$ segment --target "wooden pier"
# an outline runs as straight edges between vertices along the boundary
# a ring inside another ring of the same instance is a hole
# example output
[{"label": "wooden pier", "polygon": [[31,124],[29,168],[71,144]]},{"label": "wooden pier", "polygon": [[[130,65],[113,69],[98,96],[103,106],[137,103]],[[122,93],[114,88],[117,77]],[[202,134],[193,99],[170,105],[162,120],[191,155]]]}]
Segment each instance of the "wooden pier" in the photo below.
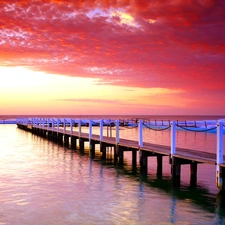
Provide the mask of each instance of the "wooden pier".
[{"label": "wooden pier", "polygon": [[[215,128],[217,131],[217,150],[216,154],[193,150],[191,149],[180,148],[176,146],[176,129],[178,125],[175,121],[170,121],[169,128],[171,131],[171,145],[168,146],[143,142],[143,122],[141,119],[137,121],[138,133],[138,139],[137,141],[120,138],[120,126],[126,126],[128,123],[117,120],[109,124],[104,124],[103,120],[94,121],[90,119],[85,124],[80,120],[76,121],[71,119],[70,120],[62,119],[55,120],[51,118],[45,119],[40,119],[36,118],[28,119],[17,119],[17,126],[22,129],[29,131],[35,134],[55,141],[66,146],[69,146],[69,139],[72,149],[77,149],[78,143],[80,151],[84,151],[84,143],[89,142],[90,156],[95,158],[95,145],[100,144],[100,151],[102,155],[102,159],[106,159],[106,153],[107,147],[113,147],[114,155],[114,163],[123,164],[124,155],[124,151],[128,151],[132,152],[132,166],[136,168],[137,162],[137,152],[139,152],[139,156],[140,172],[143,174],[147,174],[148,164],[148,157],[156,157],[157,161],[157,174],[162,175],[163,156],[167,156],[171,165],[171,173],[174,184],[180,185],[181,166],[185,164],[190,164],[190,185],[195,186],[197,182],[197,164],[202,163],[211,164],[216,166],[216,184],[219,189],[225,191],[225,158],[223,155],[223,132],[224,122],[218,121]],[[116,137],[103,136],[103,126],[115,126]],[[93,126],[99,126],[99,134],[92,134]],[[82,126],[88,127],[88,132],[82,132]],[[74,127],[78,127],[78,131],[73,130]]]}]

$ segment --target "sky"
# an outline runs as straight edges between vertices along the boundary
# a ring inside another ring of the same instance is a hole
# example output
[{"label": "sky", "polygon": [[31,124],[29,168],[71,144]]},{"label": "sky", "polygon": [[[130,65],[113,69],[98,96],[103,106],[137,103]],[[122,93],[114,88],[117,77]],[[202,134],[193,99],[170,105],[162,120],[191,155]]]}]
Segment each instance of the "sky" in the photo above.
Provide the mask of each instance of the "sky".
[{"label": "sky", "polygon": [[1,0],[0,7],[0,115],[94,115],[98,114],[121,115],[225,115],[225,0],[219,0],[90,0]]}]

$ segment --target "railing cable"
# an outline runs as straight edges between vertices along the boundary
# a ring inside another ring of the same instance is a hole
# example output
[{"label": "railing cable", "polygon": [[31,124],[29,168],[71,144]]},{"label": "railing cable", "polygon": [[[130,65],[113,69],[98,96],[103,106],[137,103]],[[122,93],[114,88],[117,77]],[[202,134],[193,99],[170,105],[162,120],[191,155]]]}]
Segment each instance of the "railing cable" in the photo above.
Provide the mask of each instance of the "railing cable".
[{"label": "railing cable", "polygon": [[126,125],[124,126],[120,126],[123,127],[127,129],[133,129],[138,127],[138,125],[136,125],[130,126]]},{"label": "railing cable", "polygon": [[171,125],[167,126],[169,127],[161,128],[153,128],[149,126],[147,126],[147,125],[143,123],[144,126],[149,129],[155,131],[163,131],[169,129],[170,129]]},{"label": "railing cable", "polygon": [[176,125],[176,126],[182,129],[187,131],[198,132],[205,132],[210,131],[216,129],[216,127],[208,128],[210,129],[198,130],[188,129],[188,128],[181,126],[177,124]]}]

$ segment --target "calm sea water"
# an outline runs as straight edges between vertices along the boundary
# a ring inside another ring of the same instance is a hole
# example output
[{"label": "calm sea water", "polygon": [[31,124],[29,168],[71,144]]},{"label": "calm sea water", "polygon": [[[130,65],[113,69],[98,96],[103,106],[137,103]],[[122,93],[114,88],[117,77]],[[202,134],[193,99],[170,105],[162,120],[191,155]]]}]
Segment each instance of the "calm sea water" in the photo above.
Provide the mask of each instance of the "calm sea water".
[{"label": "calm sea water", "polygon": [[[0,219],[0,224],[34,224],[118,224],[156,224],[160,225],[175,224],[225,224],[225,199],[216,187],[215,166],[202,164],[198,165],[198,182],[196,188],[190,188],[189,183],[189,165],[182,166],[181,184],[179,188],[173,187],[171,182],[170,167],[168,157],[163,158],[163,177],[156,177],[156,158],[149,158],[148,177],[142,177],[139,173],[139,166],[136,171],[132,170],[130,152],[125,153],[125,167],[113,166],[110,148],[105,162],[101,162],[99,153],[94,160],[89,158],[87,145],[85,154],[80,154],[78,150],[74,151],[19,129],[14,125],[2,125],[0,128]],[[177,139],[178,145],[204,151],[215,152],[216,135],[211,133],[182,132],[178,132]],[[170,139],[169,131],[160,132],[145,130],[144,135],[145,141],[168,144]],[[120,131],[121,137],[137,139],[137,129],[124,129]],[[99,132],[96,127],[94,132]],[[114,135],[114,129],[111,134]]]}]

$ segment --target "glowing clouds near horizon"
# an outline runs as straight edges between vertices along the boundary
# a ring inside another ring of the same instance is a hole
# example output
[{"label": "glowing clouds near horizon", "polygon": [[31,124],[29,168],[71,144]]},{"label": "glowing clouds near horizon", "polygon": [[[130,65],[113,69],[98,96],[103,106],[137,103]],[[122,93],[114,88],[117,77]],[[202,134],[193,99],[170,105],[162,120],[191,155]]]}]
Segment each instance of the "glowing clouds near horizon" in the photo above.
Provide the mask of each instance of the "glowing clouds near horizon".
[{"label": "glowing clouds near horizon", "polygon": [[110,113],[113,108],[118,113],[126,114],[126,111],[132,112],[136,111],[138,107],[144,107],[149,109],[154,105],[158,106],[159,105],[170,106],[169,102],[162,102],[159,104],[157,97],[168,95],[168,94],[173,95],[183,91],[177,90],[171,90],[163,88],[149,88],[145,89],[132,87],[128,88],[120,86],[106,85],[100,85],[98,79],[73,77],[50,74],[46,74],[42,72],[34,72],[22,67],[0,67],[0,78],[2,82],[0,84],[0,95],[5,97],[1,99],[0,111],[6,114],[10,114],[11,110],[17,109],[17,112],[26,114],[27,109],[32,113],[37,112],[47,114],[50,112],[58,114],[62,113],[63,114],[72,114],[76,112],[78,114],[86,114],[88,107],[93,114]]}]

